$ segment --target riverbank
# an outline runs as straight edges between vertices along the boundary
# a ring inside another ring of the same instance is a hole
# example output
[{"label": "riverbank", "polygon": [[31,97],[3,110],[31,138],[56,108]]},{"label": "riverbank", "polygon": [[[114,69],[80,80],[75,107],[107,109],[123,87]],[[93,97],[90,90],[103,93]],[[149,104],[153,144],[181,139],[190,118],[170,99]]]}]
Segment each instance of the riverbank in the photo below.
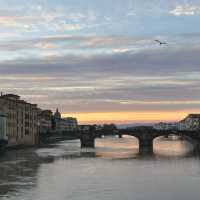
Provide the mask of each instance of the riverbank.
[{"label": "riverbank", "polygon": [[32,148],[41,148],[46,146],[50,144],[53,144],[58,142],[71,140],[75,140],[80,139],[74,136],[51,136],[53,137],[40,138],[39,143],[36,145],[22,145],[24,144],[16,145],[9,145],[11,146],[4,145],[4,148],[2,148],[2,151],[0,147],[0,152],[10,151],[15,150],[27,149]]}]

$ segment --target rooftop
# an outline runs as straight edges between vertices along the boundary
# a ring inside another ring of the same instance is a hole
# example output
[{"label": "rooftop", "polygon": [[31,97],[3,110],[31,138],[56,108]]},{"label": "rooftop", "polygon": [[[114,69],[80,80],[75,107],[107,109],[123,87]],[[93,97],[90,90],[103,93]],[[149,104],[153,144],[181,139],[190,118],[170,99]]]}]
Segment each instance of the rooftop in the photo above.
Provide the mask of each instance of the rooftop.
[{"label": "rooftop", "polygon": [[20,98],[20,96],[19,95],[11,94],[4,94],[6,95],[1,94],[2,99],[3,98],[7,98],[17,100],[21,99]]},{"label": "rooftop", "polygon": [[24,104],[31,105],[36,107],[38,105],[36,104],[29,103],[23,100],[21,100],[19,95],[11,94],[7,94],[3,95],[1,92],[0,99],[4,99],[15,102]]},{"label": "rooftop", "polygon": [[200,114],[189,114],[187,118],[200,118]]}]

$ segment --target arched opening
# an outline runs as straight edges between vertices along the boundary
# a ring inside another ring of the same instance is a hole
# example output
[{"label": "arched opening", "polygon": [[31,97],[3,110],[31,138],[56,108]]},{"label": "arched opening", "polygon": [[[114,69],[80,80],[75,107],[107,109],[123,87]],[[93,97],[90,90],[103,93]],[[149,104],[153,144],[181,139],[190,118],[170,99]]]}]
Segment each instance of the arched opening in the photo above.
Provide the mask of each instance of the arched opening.
[{"label": "arched opening", "polygon": [[167,136],[161,136],[154,138],[153,143],[153,150],[154,154],[162,156],[176,157],[181,156],[185,156],[192,152],[194,148],[194,146],[191,141],[187,138],[185,138],[175,134],[171,134]]},{"label": "arched opening", "polygon": [[137,138],[136,137],[124,134],[122,134],[122,138],[120,138],[116,136],[106,136],[102,138],[96,138],[95,143],[95,149],[97,156],[107,158],[130,158],[135,157],[138,155],[139,151],[139,142]]}]

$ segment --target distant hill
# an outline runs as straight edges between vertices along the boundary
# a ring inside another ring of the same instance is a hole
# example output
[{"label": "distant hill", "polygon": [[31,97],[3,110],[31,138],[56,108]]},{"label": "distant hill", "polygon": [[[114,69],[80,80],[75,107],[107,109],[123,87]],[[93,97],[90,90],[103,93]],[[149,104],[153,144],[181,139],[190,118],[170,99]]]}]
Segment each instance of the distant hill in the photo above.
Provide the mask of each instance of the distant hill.
[{"label": "distant hill", "polygon": [[128,128],[132,127],[141,126],[151,126],[155,124],[153,123],[130,123],[126,124],[119,124],[116,126],[120,129]]}]

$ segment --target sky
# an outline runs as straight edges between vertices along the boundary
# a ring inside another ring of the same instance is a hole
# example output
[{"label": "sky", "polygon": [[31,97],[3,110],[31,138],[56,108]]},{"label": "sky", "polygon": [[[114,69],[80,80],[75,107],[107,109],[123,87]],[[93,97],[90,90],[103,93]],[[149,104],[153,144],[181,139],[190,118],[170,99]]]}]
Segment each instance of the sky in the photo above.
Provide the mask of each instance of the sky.
[{"label": "sky", "polygon": [[[41,108],[54,110],[58,107],[64,116],[76,116],[81,123],[138,123],[164,121],[176,121],[181,119],[189,113],[200,113],[200,28],[199,24],[200,18],[200,0],[194,0],[85,0],[0,0],[0,90],[5,93],[15,93],[21,95],[23,99],[37,104]],[[167,42],[167,46],[156,44],[155,39]]]}]

